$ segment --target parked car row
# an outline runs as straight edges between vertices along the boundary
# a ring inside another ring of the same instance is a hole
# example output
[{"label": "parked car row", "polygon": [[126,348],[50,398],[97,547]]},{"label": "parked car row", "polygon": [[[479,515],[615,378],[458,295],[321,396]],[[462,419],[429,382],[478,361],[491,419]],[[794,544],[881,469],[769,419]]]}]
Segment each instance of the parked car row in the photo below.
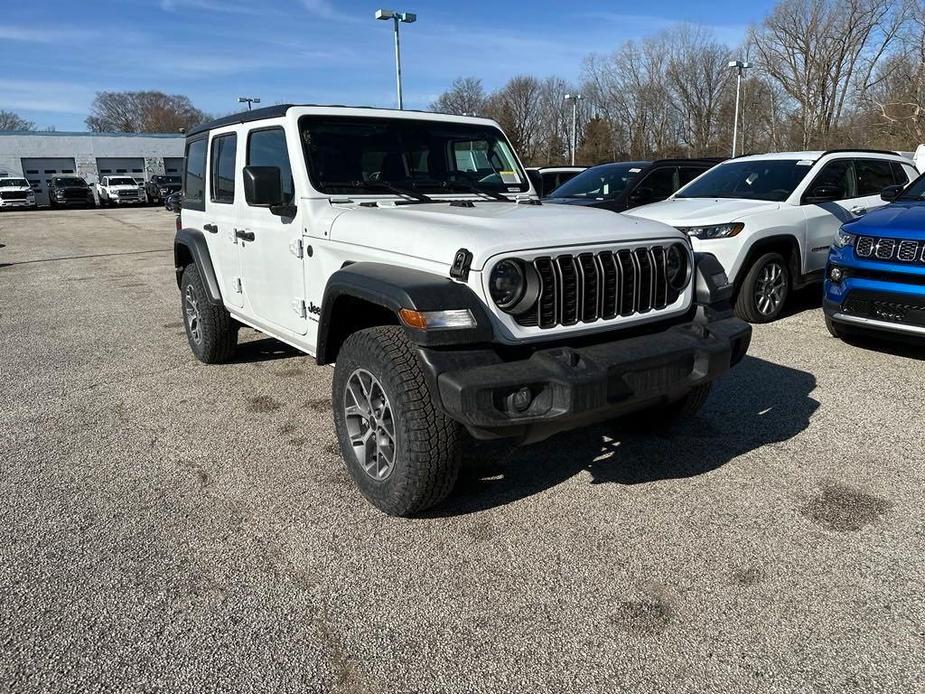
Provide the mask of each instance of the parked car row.
[{"label": "parked car row", "polygon": [[[54,176],[47,182],[50,208],[77,207],[95,207],[98,200],[99,206],[126,205],[164,204],[166,209],[179,210],[175,200],[171,205],[167,198],[178,195],[180,188],[180,176],[154,175],[148,182],[122,174],[102,176],[98,182],[91,186],[84,178],[73,175]],[[0,209],[20,208],[33,209],[37,207],[35,192],[26,178],[0,174]]]}]

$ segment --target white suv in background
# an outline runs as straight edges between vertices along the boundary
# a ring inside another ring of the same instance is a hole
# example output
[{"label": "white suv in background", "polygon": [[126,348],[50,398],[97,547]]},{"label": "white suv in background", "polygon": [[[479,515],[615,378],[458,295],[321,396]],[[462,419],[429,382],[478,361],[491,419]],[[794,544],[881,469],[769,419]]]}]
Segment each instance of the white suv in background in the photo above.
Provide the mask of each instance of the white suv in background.
[{"label": "white suv in background", "polygon": [[778,319],[791,290],[822,280],[829,247],[841,225],[885,204],[879,195],[884,187],[906,184],[918,175],[911,160],[891,152],[860,150],[834,150],[778,153],[738,157],[717,165],[664,201],[635,208],[626,214],[668,223],[689,235],[695,251],[709,252],[718,258],[736,289],[736,313],[742,318],[756,324]]},{"label": "white suv in background", "polygon": [[0,209],[15,208],[36,208],[36,201],[34,193],[29,183],[24,177],[0,176]]},{"label": "white suv in background", "polygon": [[138,204],[145,203],[147,199],[143,188],[134,178],[124,175],[103,176],[97,184],[97,192],[101,206],[113,204]]}]

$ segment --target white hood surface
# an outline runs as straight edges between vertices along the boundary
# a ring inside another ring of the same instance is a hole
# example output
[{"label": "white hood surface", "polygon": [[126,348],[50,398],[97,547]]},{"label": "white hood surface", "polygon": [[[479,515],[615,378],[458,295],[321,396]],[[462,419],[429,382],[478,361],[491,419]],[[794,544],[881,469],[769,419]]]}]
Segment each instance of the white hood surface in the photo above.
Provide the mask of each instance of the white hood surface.
[{"label": "white hood surface", "polygon": [[377,207],[350,207],[336,217],[331,230],[331,239],[336,242],[376,245],[404,255],[450,264],[457,250],[464,247],[473,254],[472,270],[480,270],[488,259],[497,254],[547,248],[627,242],[672,238],[682,240],[687,237],[669,226],[600,209],[553,205],[533,205],[490,201],[474,203],[473,207],[450,206],[446,201],[432,203]]},{"label": "white hood surface", "polygon": [[706,224],[720,224],[738,221],[753,214],[781,209],[782,203],[769,201],[742,199],[712,198],[676,198],[646,205],[629,210],[626,214],[635,217],[659,221],[675,227],[692,226]]}]

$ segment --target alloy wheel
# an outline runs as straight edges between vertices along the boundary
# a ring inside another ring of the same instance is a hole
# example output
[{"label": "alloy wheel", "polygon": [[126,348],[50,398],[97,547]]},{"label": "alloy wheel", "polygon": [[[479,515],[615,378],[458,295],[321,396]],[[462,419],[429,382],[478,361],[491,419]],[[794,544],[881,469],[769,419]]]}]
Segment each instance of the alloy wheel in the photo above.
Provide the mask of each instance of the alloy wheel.
[{"label": "alloy wheel", "polygon": [[760,274],[755,283],[754,297],[757,309],[763,316],[770,316],[777,312],[782,304],[786,287],[786,278],[783,266],[776,262],[768,262],[762,269]]},{"label": "alloy wheel", "polygon": [[187,323],[191,335],[193,339],[197,344],[201,344],[202,340],[202,334],[200,314],[198,305],[198,301],[192,286],[188,285],[186,288],[184,305]]},{"label": "alloy wheel", "polygon": [[382,481],[388,478],[394,468],[396,445],[394,417],[388,397],[378,379],[366,369],[356,369],[347,380],[344,396],[344,411],[347,431],[352,449],[358,461],[368,475],[376,481]]}]

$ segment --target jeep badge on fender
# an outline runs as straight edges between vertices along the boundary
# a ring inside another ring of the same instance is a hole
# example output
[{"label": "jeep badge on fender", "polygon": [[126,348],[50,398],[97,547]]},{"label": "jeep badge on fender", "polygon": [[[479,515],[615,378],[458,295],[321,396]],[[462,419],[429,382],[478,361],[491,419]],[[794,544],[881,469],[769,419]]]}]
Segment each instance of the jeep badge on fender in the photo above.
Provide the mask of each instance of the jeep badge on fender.
[{"label": "jeep badge on fender", "polygon": [[[667,225],[595,209],[540,204],[525,170],[498,124],[490,119],[382,109],[280,105],[225,117],[194,129],[187,135],[181,223],[173,246],[180,302],[190,348],[202,363],[221,363],[233,357],[240,326],[250,326],[314,356],[319,365],[334,363],[331,410],[342,456],[360,491],[377,507],[392,515],[411,515],[441,502],[453,487],[467,440],[506,438],[521,443],[541,441],[555,433],[645,409],[667,423],[697,413],[715,380],[744,357],[752,330],[731,312],[732,287],[713,255],[693,253],[688,236]],[[311,246],[311,255],[291,250]]]}]

